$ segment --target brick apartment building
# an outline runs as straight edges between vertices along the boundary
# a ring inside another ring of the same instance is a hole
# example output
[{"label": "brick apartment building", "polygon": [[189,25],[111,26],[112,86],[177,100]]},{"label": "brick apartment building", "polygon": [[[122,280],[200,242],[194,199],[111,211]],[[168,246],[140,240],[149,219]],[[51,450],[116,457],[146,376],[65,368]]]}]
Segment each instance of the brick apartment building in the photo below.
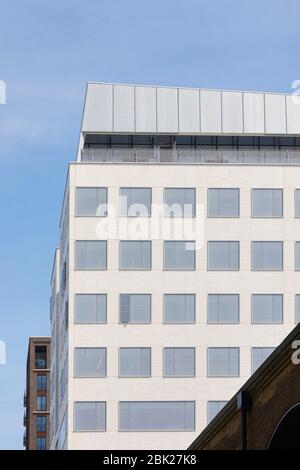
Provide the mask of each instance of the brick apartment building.
[{"label": "brick apartment building", "polygon": [[26,388],[24,396],[24,405],[25,409],[24,416],[24,425],[25,429],[23,443],[26,450],[45,450],[49,448],[49,403],[50,381],[50,337],[31,337],[29,341],[27,361],[27,365]]}]

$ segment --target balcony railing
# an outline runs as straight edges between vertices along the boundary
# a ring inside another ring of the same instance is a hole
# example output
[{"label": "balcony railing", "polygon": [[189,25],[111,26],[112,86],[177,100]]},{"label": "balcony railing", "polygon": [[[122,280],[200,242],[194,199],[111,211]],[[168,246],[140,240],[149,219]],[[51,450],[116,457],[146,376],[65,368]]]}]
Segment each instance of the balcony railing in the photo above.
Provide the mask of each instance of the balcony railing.
[{"label": "balcony railing", "polygon": [[81,162],[112,163],[132,163],[177,164],[230,164],[263,165],[300,165],[300,149],[257,149],[253,148],[245,149],[238,149],[234,148],[228,149],[183,149],[175,148],[171,149],[159,148],[102,148],[92,147],[81,150]]},{"label": "balcony railing", "polygon": [[24,392],[23,403],[24,407],[28,406],[27,405],[27,396],[26,392]]},{"label": "balcony railing", "polygon": [[23,446],[26,447],[27,445],[27,439],[26,432],[25,430],[23,437]]},{"label": "balcony railing", "polygon": [[47,359],[45,358],[36,358],[35,361],[35,368],[38,369],[46,369],[47,367]]},{"label": "balcony railing", "polygon": [[27,416],[25,412],[23,418],[23,424],[25,428],[27,425]]}]

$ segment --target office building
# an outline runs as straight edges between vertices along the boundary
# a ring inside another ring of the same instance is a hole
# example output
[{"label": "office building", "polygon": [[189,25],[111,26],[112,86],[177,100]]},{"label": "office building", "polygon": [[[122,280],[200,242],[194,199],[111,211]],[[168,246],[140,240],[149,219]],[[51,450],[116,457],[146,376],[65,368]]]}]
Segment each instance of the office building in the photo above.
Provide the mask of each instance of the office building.
[{"label": "office building", "polygon": [[300,317],[299,286],[300,246],[300,107],[294,95],[95,83],[89,83],[87,87],[78,151],[77,161],[69,164],[60,223],[60,243],[55,256],[51,285],[52,352],[51,359],[51,449],[185,449],[195,439],[208,423],[293,328]]}]

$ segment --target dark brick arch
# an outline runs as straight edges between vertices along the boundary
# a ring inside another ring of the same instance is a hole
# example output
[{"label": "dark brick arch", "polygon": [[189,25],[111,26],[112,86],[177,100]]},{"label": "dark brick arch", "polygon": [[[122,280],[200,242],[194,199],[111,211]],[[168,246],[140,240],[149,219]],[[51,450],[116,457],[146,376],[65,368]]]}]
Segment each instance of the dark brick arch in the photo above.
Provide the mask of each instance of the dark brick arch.
[{"label": "dark brick arch", "polygon": [[299,402],[287,410],[287,411],[281,418],[273,433],[269,443],[267,447],[269,451],[270,450],[299,450],[300,448],[299,434],[300,416],[300,402]]}]

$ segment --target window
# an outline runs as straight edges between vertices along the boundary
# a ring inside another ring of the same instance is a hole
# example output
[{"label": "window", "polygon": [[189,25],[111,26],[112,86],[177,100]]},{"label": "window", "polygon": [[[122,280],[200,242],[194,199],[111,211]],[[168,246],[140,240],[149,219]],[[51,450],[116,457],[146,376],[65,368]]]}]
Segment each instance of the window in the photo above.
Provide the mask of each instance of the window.
[{"label": "window", "polygon": [[298,242],[295,242],[295,270],[298,271],[300,270],[300,242],[296,241]]},{"label": "window", "polygon": [[64,326],[65,332],[68,328],[69,320],[69,303],[67,300],[64,305]]},{"label": "window", "polygon": [[43,391],[47,390],[47,375],[42,375],[38,374],[37,377],[37,391]]},{"label": "window", "polygon": [[164,294],[164,323],[195,323],[195,294]]},{"label": "window", "polygon": [[163,359],[164,377],[195,377],[195,348],[190,348],[180,347],[178,348],[164,348],[163,355]]},{"label": "window", "polygon": [[283,323],[283,296],[280,294],[252,294],[252,323]]},{"label": "window", "polygon": [[106,402],[74,402],[74,431],[106,431]]},{"label": "window", "polygon": [[164,213],[165,217],[195,217],[196,211],[196,203],[195,199],[196,195],[196,190],[193,188],[165,188],[164,193]]},{"label": "window", "polygon": [[85,269],[98,270],[107,269],[107,241],[75,241],[75,265],[76,269]]},{"label": "window", "polygon": [[213,348],[209,347],[208,350],[208,377],[235,377],[239,376],[239,348],[231,347],[219,347]]},{"label": "window", "polygon": [[252,217],[283,217],[283,193],[282,189],[252,189]]},{"label": "window", "polygon": [[120,241],[120,269],[133,270],[146,270],[151,269],[151,241]]},{"label": "window", "polygon": [[268,271],[283,270],[283,242],[273,241],[257,241],[252,243],[252,270],[270,270]]},{"label": "window", "polygon": [[61,279],[61,291],[64,292],[66,287],[67,281],[67,263],[68,262],[64,261],[62,266]]},{"label": "window", "polygon": [[139,402],[119,402],[119,431],[195,431],[195,401],[157,401]]},{"label": "window", "polygon": [[239,217],[239,189],[227,188],[209,188],[208,191],[208,217]]},{"label": "window", "polygon": [[224,271],[233,270],[239,270],[239,241],[208,241],[208,270],[226,270]]},{"label": "window", "polygon": [[43,369],[47,368],[47,350],[46,346],[35,346],[35,368],[38,369]]},{"label": "window", "polygon": [[207,416],[207,424],[209,424],[221,410],[227,403],[227,401],[208,401]]},{"label": "window", "polygon": [[40,416],[38,415],[36,419],[37,425],[37,431],[38,433],[42,432],[44,433],[46,432],[46,428],[47,420],[46,416],[42,415]]},{"label": "window", "polygon": [[120,309],[119,313],[120,317],[120,323],[151,323],[151,294],[120,294]]},{"label": "window", "polygon": [[107,215],[107,188],[92,188],[76,187],[76,216],[95,216],[102,217]]},{"label": "window", "polygon": [[152,197],[151,192],[151,188],[120,188],[120,216],[134,217],[138,216],[145,217],[151,217],[151,199]]},{"label": "window", "polygon": [[295,297],[295,321],[296,323],[300,323],[300,294],[296,294]]},{"label": "window", "polygon": [[151,348],[141,348],[136,347],[132,348],[119,348],[119,377],[149,377],[151,374]]},{"label": "window", "polygon": [[107,319],[107,298],[106,294],[77,294],[75,297],[75,323],[106,323]]},{"label": "window", "polygon": [[300,217],[300,189],[296,189],[295,191],[294,204],[294,214],[296,218]]},{"label": "window", "polygon": [[46,438],[44,437],[37,437],[36,440],[36,449],[39,450],[46,450]]},{"label": "window", "polygon": [[59,431],[59,449],[64,449],[64,446],[67,434],[67,427],[66,416],[66,412],[63,417]]},{"label": "window", "polygon": [[44,394],[43,396],[37,396],[37,411],[46,411],[47,409],[47,398]]},{"label": "window", "polygon": [[74,377],[106,377],[106,348],[75,348],[74,367]]},{"label": "window", "polygon": [[164,270],[195,270],[195,241],[164,241]]},{"label": "window", "polygon": [[208,294],[208,323],[239,323],[239,294]]},{"label": "window", "polygon": [[275,349],[274,347],[256,347],[252,348],[252,374],[256,371]]}]

